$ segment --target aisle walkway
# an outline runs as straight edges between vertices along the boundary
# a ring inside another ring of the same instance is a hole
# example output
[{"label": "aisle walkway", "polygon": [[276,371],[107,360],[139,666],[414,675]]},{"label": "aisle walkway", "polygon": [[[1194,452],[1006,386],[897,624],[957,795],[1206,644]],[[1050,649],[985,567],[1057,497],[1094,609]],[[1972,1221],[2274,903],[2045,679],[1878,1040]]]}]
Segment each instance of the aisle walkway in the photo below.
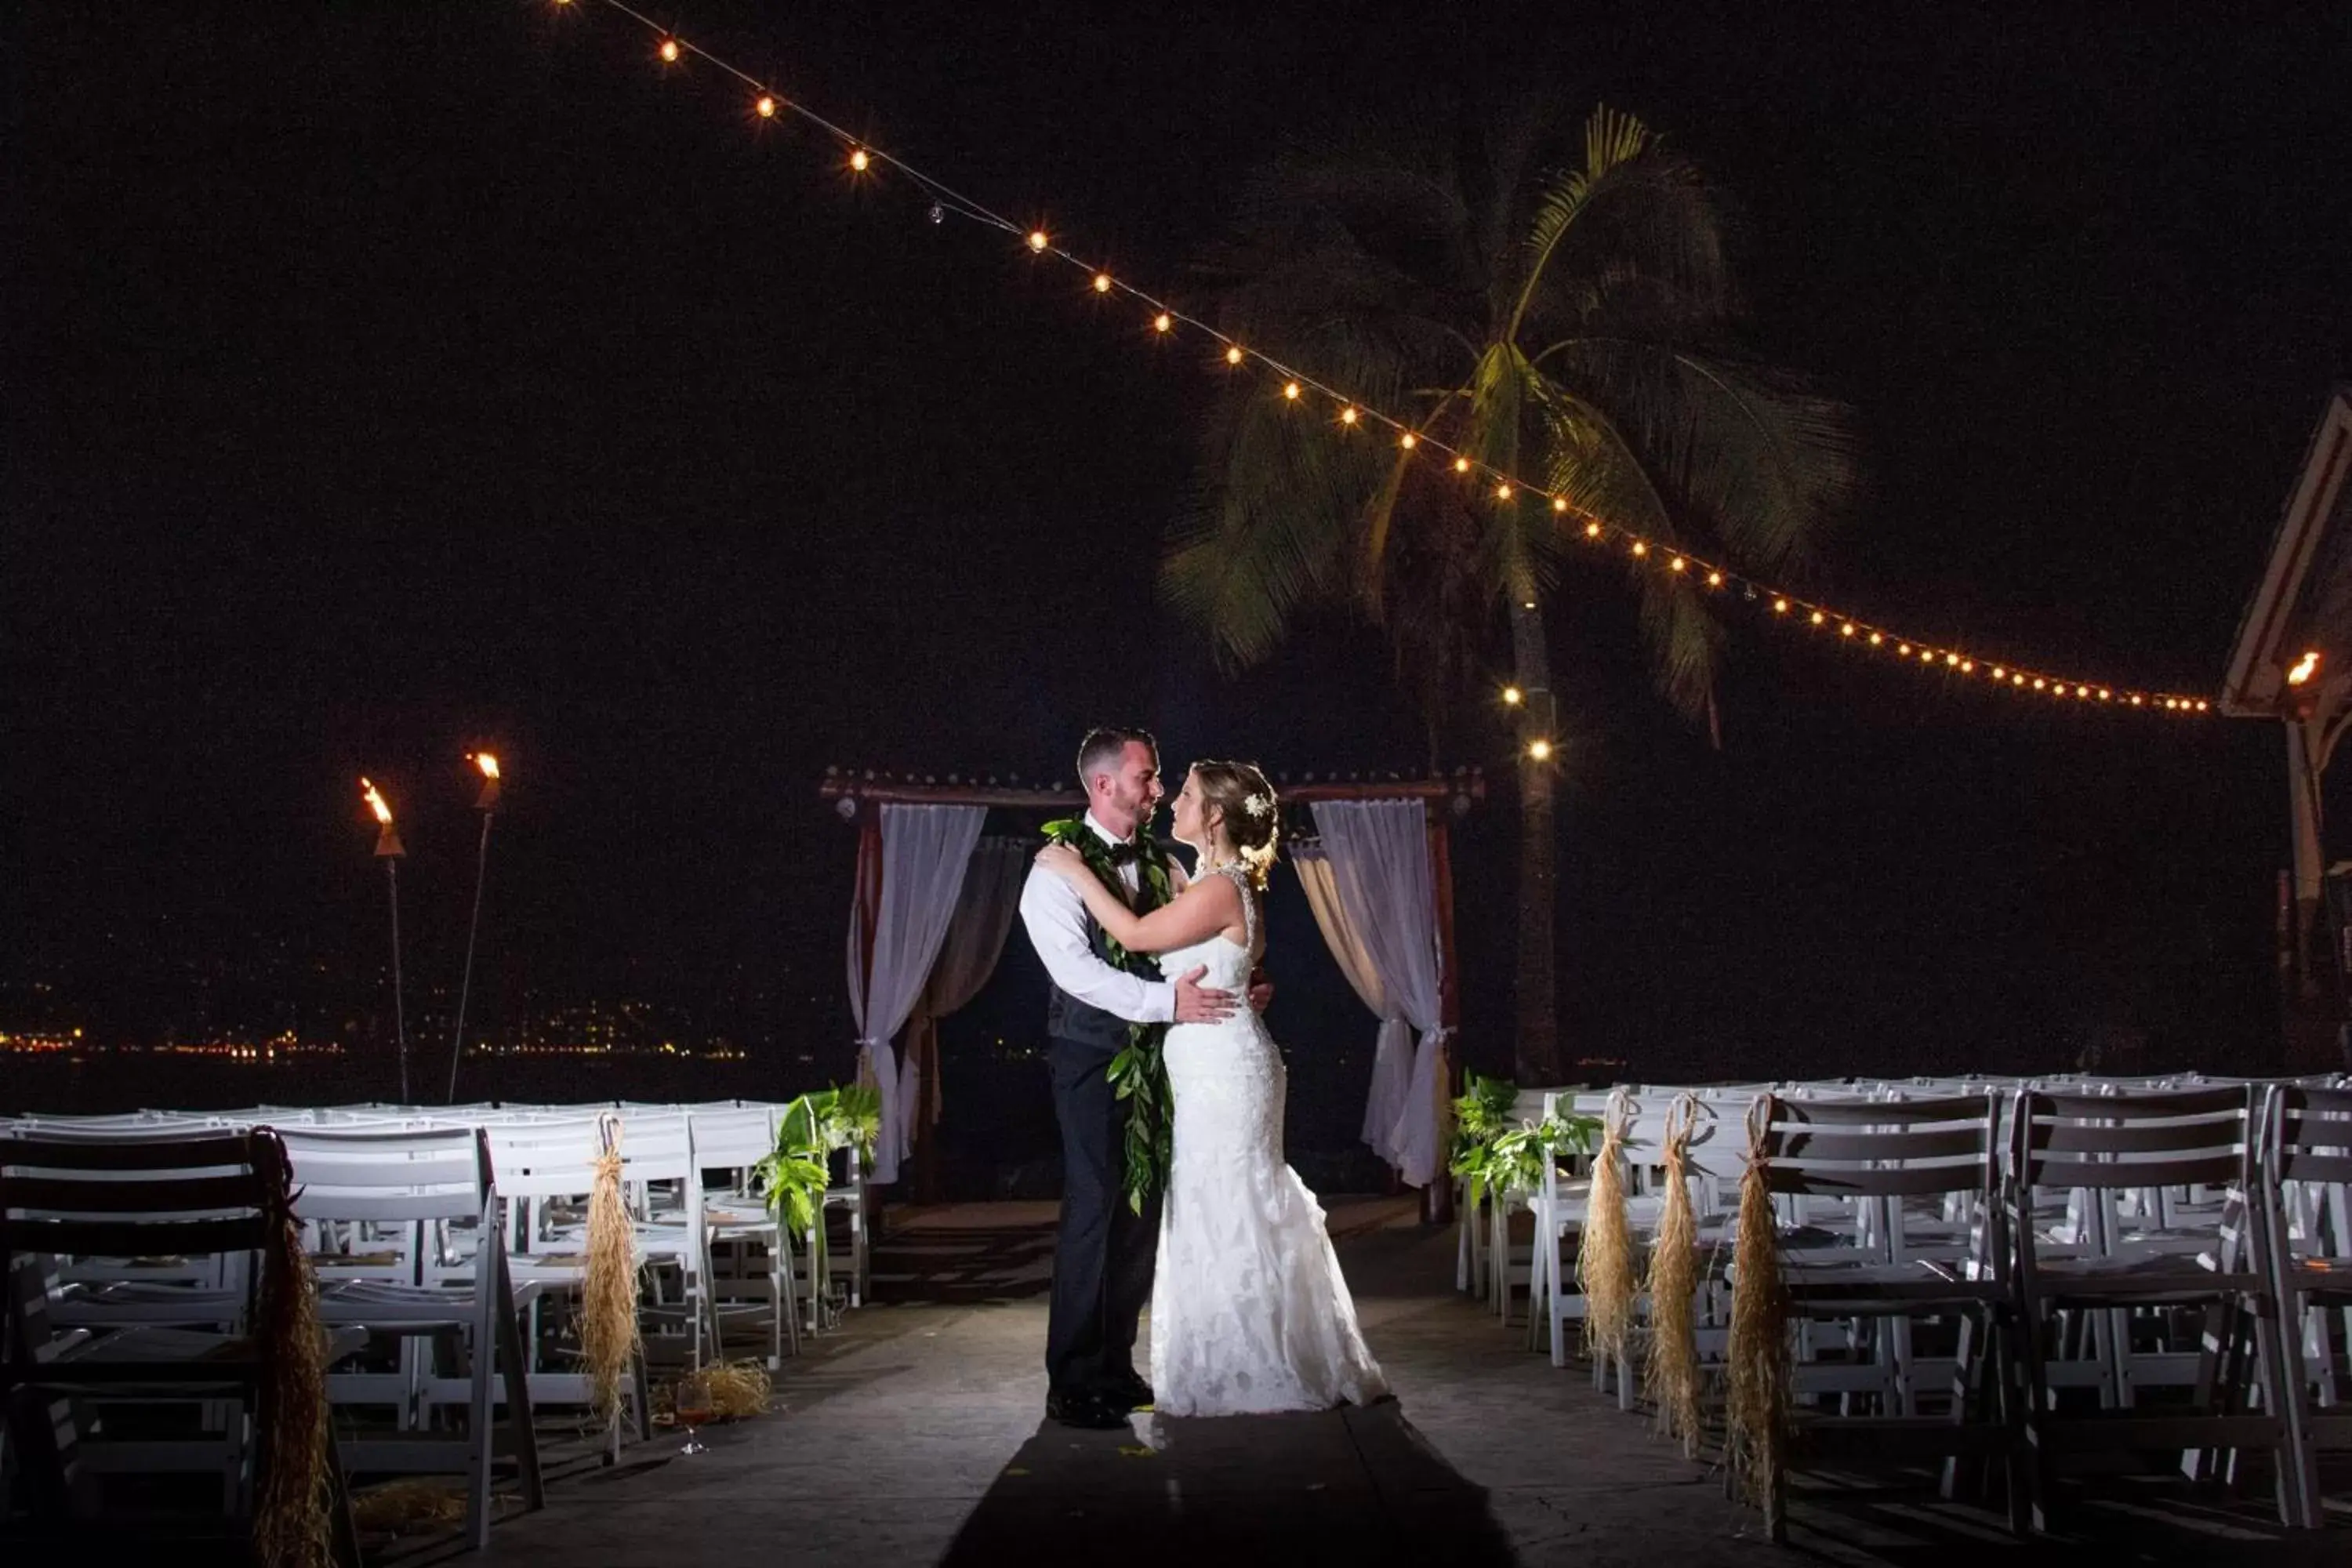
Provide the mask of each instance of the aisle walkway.
[{"label": "aisle walkway", "polygon": [[[893,1217],[893,1240],[877,1259],[877,1305],[858,1312],[782,1373],[775,1415],[704,1434],[709,1451],[684,1458],[669,1431],[631,1450],[620,1469],[586,1475],[554,1489],[546,1512],[501,1521],[484,1563],[502,1568],[593,1568],[1100,1562],[1125,1568],[1148,1564],[1346,1563],[1707,1564],[2019,1563],[2082,1557],[2082,1543],[2018,1547],[1982,1511],[1936,1506],[1926,1491],[1811,1484],[1800,1497],[1789,1548],[1762,1542],[1756,1515],[1725,1500],[1718,1478],[1650,1436],[1646,1423],[1597,1399],[1581,1373],[1559,1373],[1452,1291],[1452,1237],[1422,1229],[1402,1203],[1337,1204],[1332,1217],[1370,1337],[1401,1397],[1369,1410],[1217,1421],[1137,1419],[1129,1433],[1077,1433],[1042,1422],[1045,1286],[1053,1205],[970,1205]],[[2083,1510],[2101,1557],[2272,1563],[2345,1562],[2345,1531],[2284,1543],[2256,1509],[2185,1504],[2168,1489],[2124,1492]]]}]

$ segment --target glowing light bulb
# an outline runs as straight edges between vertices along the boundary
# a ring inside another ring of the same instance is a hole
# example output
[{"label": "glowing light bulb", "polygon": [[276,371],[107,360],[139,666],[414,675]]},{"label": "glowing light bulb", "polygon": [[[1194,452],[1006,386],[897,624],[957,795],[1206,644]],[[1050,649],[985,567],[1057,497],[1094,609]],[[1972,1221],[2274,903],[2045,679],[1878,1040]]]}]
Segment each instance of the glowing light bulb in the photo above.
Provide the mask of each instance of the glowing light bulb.
[{"label": "glowing light bulb", "polygon": [[1945,656],[1945,662],[1949,667],[1957,667],[1960,661],[1957,653],[1948,652]]},{"label": "glowing light bulb", "polygon": [[1514,685],[1505,687],[1501,693],[1501,699],[1506,705],[1517,707],[1524,701],[1524,694],[1520,689]]},{"label": "glowing light bulb", "polygon": [[1856,635],[1856,627],[1852,622],[1845,622],[1841,625],[1841,637],[1851,637]]},{"label": "glowing light bulb", "polygon": [[1360,417],[1357,409],[1351,405],[1343,408],[1339,416],[1340,422],[1345,425],[1352,426],[1358,423]]},{"label": "glowing light bulb", "polygon": [[1678,574],[1686,571],[1687,563],[1684,558],[1675,555],[1669,563],[1670,570]]},{"label": "glowing light bulb", "polygon": [[1723,579],[1722,574],[1718,571],[1710,570],[1706,576],[1706,584],[1710,588],[1722,586]]},{"label": "glowing light bulb", "polygon": [[1964,658],[1959,667],[1963,674],[1972,674],[1975,668],[1973,660]]},{"label": "glowing light bulb", "polygon": [[853,149],[849,161],[852,170],[861,173],[866,171],[870,164],[870,157],[864,148]]},{"label": "glowing light bulb", "polygon": [[1587,522],[1584,531],[1588,539],[1599,539],[1602,532],[1601,524],[1597,521]]},{"label": "glowing light bulb", "polygon": [[1869,637],[1869,643],[1874,647],[1883,646],[1884,640],[1883,634],[1874,631]]},{"label": "glowing light bulb", "polygon": [[1995,667],[1991,672],[1992,678],[1997,680],[2006,679],[2007,672],[2000,667]]},{"label": "glowing light bulb", "polygon": [[770,95],[763,95],[755,102],[755,110],[760,118],[772,119],[775,114],[777,106],[774,98]]},{"label": "glowing light bulb", "polygon": [[1097,293],[1108,293],[1112,289],[1112,280],[1108,273],[1097,272],[1093,278],[1092,286]]},{"label": "glowing light bulb", "polygon": [[1466,474],[1470,471],[1471,465],[1469,459],[1465,457],[1456,457],[1453,466],[1455,472]]},{"label": "glowing light bulb", "polygon": [[2196,704],[2196,710],[2200,712],[2209,710],[2210,703],[2205,700],[2199,700]]},{"label": "glowing light bulb", "polygon": [[1171,314],[1163,311],[1156,315],[1153,321],[1154,331],[1166,334],[1172,330],[1173,321]]},{"label": "glowing light bulb", "polygon": [[1418,443],[1417,436],[1412,432],[1408,430],[1402,433],[1400,437],[1400,446],[1404,449],[1410,450],[1415,447]]},{"label": "glowing light bulb", "polygon": [[1300,384],[1295,381],[1287,382],[1283,390],[1283,395],[1286,399],[1295,401],[1301,395]]},{"label": "glowing light bulb", "polygon": [[2089,689],[2086,686],[2077,685],[2074,689],[2074,694],[2077,699],[2088,698]]},{"label": "glowing light bulb", "polygon": [[1050,242],[1048,236],[1042,228],[1032,231],[1027,237],[1027,244],[1034,252],[1043,252],[1047,248]]},{"label": "glowing light bulb", "polygon": [[2015,673],[2011,678],[2012,684],[2021,687],[2024,685],[2027,678],[2021,673]]},{"label": "glowing light bulb", "polygon": [[1776,613],[1786,614],[1790,607],[1789,601],[1784,597],[1776,596],[1773,602],[1773,609]]},{"label": "glowing light bulb", "polygon": [[1244,358],[1244,351],[1239,346],[1229,346],[1225,353],[1224,358],[1230,365],[1240,365]]},{"label": "glowing light bulb", "polygon": [[1570,510],[1570,504],[1565,498],[1554,498],[1552,504],[1553,510],[1559,514],[1566,514]]},{"label": "glowing light bulb", "polygon": [[2106,701],[2112,700],[2112,692],[2110,689],[2099,689],[2098,697],[2100,700]]},{"label": "glowing light bulb", "polygon": [[1646,542],[1636,539],[1633,543],[1630,553],[1638,558],[1646,556],[1649,551]]},{"label": "glowing light bulb", "polygon": [[2144,698],[2139,694],[2133,694],[2129,699],[2131,705],[2136,707],[2144,705]]},{"label": "glowing light bulb", "polygon": [[1529,742],[1528,749],[1528,754],[1531,759],[1540,763],[1549,760],[1552,753],[1552,745],[1548,740],[1538,739]]},{"label": "glowing light bulb", "polygon": [[1497,484],[1496,495],[1498,501],[1507,501],[1512,499],[1513,491],[1511,485],[1507,482]]},{"label": "glowing light bulb", "polygon": [[675,38],[665,38],[660,45],[658,53],[662,60],[667,63],[676,63],[680,57],[680,47]]},{"label": "glowing light bulb", "polygon": [[1810,616],[1810,624],[1816,626],[1822,626],[1825,622],[1825,617],[1822,612],[1819,610],[1813,610]]},{"label": "glowing light bulb", "polygon": [[1898,657],[1906,658],[1909,658],[1911,653],[1910,646],[1906,643],[1898,642],[1897,647]]}]

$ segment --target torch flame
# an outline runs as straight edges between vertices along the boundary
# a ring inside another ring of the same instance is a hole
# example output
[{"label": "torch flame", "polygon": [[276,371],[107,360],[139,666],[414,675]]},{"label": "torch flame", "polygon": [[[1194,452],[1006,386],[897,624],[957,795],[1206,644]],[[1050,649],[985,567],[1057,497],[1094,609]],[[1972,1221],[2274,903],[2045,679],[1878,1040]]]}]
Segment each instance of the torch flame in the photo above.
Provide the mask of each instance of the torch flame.
[{"label": "torch flame", "polygon": [[2285,679],[2289,685],[2299,686],[2307,682],[2315,672],[2321,659],[2321,654],[2316,649],[2305,651],[2295,664],[2286,671]]},{"label": "torch flame", "polygon": [[392,812],[381,793],[369,780],[363,777],[362,781],[364,799],[379,824],[387,826],[393,822]]},{"label": "torch flame", "polygon": [[485,777],[491,780],[498,780],[500,776],[499,765],[497,758],[494,754],[485,752],[473,754],[472,758]]}]

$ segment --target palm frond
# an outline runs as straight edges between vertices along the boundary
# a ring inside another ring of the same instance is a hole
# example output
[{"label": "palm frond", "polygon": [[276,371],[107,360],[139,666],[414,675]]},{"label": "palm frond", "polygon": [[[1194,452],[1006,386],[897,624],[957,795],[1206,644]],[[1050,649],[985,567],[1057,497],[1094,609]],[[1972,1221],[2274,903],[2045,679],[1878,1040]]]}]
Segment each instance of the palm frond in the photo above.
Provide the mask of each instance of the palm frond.
[{"label": "palm frond", "polygon": [[1212,450],[1202,500],[1181,523],[1162,563],[1161,591],[1180,612],[1209,632],[1221,664],[1231,669],[1260,661],[1276,648],[1298,608],[1310,602],[1345,593],[1361,507],[1376,483],[1369,443],[1339,440],[1321,429],[1318,421],[1278,399],[1237,399],[1226,416],[1223,447]]},{"label": "palm frond", "polygon": [[1552,337],[1590,321],[1599,307],[1596,289],[1604,285],[1622,298],[1639,289],[1673,300],[1685,329],[1718,322],[1732,309],[1733,290],[1718,204],[1694,163],[1660,147],[1640,121],[1602,108],[1588,125],[1585,165],[1552,176],[1537,201],[1524,251],[1525,276],[1512,318],[1514,332]]}]

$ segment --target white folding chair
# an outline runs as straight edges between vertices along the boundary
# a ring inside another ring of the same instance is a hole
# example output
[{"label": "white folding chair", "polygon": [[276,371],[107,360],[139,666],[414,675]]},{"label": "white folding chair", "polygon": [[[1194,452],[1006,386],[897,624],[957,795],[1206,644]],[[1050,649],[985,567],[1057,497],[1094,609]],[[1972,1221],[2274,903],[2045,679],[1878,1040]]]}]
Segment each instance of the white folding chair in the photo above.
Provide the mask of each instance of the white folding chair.
[{"label": "white folding chair", "polygon": [[[446,1128],[389,1132],[281,1129],[298,1183],[297,1215],[310,1222],[368,1227],[352,1239],[362,1248],[390,1244],[389,1252],[342,1256],[390,1257],[389,1266],[359,1264],[320,1288],[321,1321],[396,1341],[401,1369],[391,1375],[347,1370],[330,1373],[329,1394],[338,1406],[392,1406],[392,1430],[346,1437],[344,1461],[357,1471],[394,1474],[463,1473],[467,1484],[467,1538],[477,1548],[488,1545],[496,1404],[503,1393],[507,1434],[526,1510],[543,1507],[544,1496],[518,1320],[520,1307],[499,1238],[505,1216],[481,1130]],[[469,1224],[477,1239],[471,1281],[459,1281],[437,1263],[443,1228]],[[462,1376],[441,1376],[429,1359],[444,1337],[453,1337],[465,1360]],[[436,1430],[436,1413],[461,1401],[467,1410],[464,1430],[454,1436]]]}]

